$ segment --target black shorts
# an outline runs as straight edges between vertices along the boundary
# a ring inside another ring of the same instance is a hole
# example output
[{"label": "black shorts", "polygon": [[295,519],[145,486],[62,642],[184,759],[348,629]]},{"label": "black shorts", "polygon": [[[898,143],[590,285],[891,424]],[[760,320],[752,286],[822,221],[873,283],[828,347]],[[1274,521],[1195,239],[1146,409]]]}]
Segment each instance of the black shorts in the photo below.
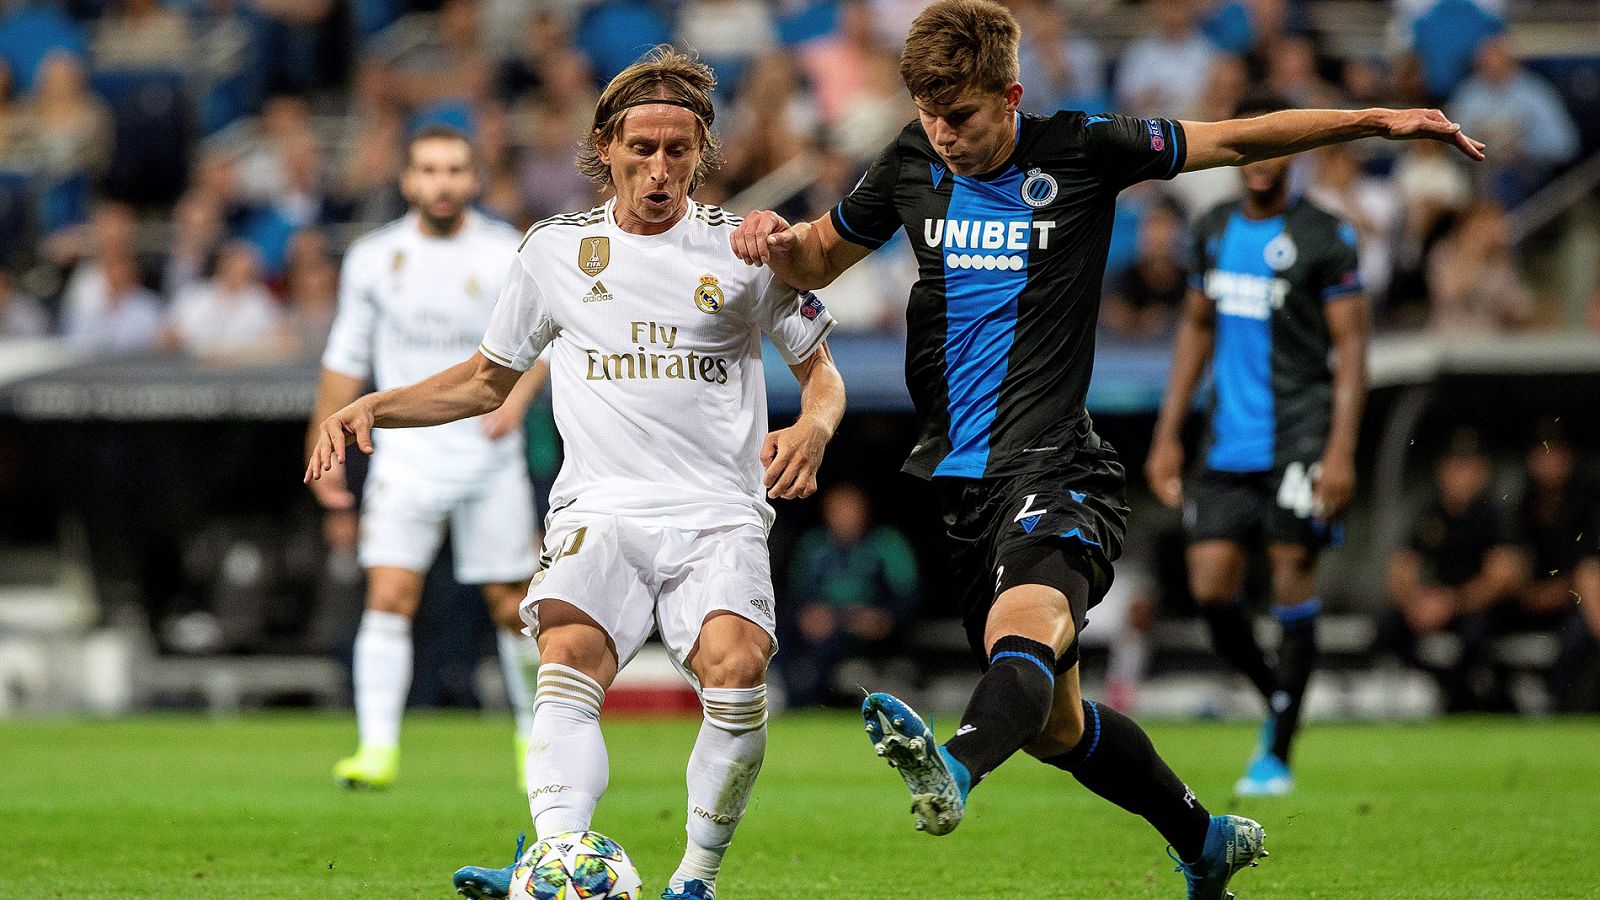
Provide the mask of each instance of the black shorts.
[{"label": "black shorts", "polygon": [[[1013,586],[1042,583],[1068,595],[1077,634],[1087,621],[1087,611],[1103,599],[1113,577],[1112,565],[1121,552],[1129,511],[1124,500],[1125,474],[1114,450],[1102,441],[1097,448],[1080,450],[1064,465],[1046,471],[1006,477],[977,479],[941,478],[948,550],[969,645],[982,667],[988,667],[984,635],[989,612],[999,595]],[[1077,639],[1057,661],[1058,675],[1077,663]],[[1086,579],[1090,587],[1087,598],[1068,588],[1074,572]]]},{"label": "black shorts", "polygon": [[1228,472],[1202,467],[1191,477],[1186,492],[1183,521],[1189,543],[1221,539],[1251,546],[1260,539],[1270,544],[1293,544],[1314,552],[1342,542],[1342,525],[1337,521],[1329,522],[1315,516],[1310,496],[1318,468],[1316,462],[1291,462],[1266,472]]}]

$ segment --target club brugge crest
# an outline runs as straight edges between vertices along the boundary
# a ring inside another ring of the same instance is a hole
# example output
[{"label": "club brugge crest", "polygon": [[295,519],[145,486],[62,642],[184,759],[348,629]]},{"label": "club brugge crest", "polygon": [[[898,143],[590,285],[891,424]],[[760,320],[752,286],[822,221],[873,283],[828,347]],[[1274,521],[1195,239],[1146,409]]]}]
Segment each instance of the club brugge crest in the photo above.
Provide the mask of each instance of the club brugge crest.
[{"label": "club brugge crest", "polygon": [[697,307],[703,312],[709,314],[714,314],[720,311],[724,302],[724,295],[718,284],[718,279],[711,274],[701,275],[699,286],[695,289],[694,298]]},{"label": "club brugge crest", "polygon": [[1264,248],[1264,260],[1274,272],[1281,272],[1293,266],[1297,258],[1297,247],[1287,233],[1280,233],[1266,244]]},{"label": "club brugge crest", "polygon": [[1058,184],[1052,176],[1038,168],[1030,169],[1021,186],[1021,194],[1023,201],[1033,208],[1040,208],[1046,206],[1054,200],[1058,193]]},{"label": "club brugge crest", "polygon": [[587,237],[580,241],[578,259],[578,265],[581,271],[591,277],[597,277],[609,264],[609,237]]}]

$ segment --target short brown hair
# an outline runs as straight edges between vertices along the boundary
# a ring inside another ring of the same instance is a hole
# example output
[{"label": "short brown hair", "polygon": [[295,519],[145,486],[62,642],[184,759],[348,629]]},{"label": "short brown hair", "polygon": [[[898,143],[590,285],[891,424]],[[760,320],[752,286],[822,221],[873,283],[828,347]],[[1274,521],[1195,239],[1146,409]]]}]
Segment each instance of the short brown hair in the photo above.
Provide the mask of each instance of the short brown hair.
[{"label": "short brown hair", "polygon": [[952,103],[969,89],[998,94],[1019,79],[1018,47],[1021,27],[1007,8],[991,0],[936,0],[916,17],[905,42],[900,63],[901,75],[913,99],[942,105]]},{"label": "short brown hair", "polygon": [[461,142],[467,149],[469,166],[476,164],[476,149],[470,137],[463,131],[453,126],[444,124],[432,124],[420,128],[411,135],[406,144],[405,165],[408,169],[415,164],[415,149],[421,143],[432,140],[452,140]]},{"label": "short brown hair", "polygon": [[577,163],[578,170],[602,187],[611,183],[610,168],[599,158],[599,148],[609,144],[616,136],[629,109],[641,101],[660,99],[690,109],[698,121],[701,143],[701,158],[691,183],[691,190],[699,187],[711,169],[720,164],[719,144],[711,128],[715,115],[711,95],[716,85],[716,76],[708,66],[664,43],[613,78],[597,102],[592,129],[581,145]]}]

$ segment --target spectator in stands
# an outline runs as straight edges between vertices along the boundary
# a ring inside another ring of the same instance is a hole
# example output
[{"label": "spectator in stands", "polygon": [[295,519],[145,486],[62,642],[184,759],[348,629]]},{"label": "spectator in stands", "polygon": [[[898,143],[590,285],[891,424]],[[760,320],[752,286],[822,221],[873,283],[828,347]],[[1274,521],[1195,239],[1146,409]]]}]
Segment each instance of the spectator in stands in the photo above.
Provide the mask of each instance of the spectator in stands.
[{"label": "spectator in stands", "polygon": [[[1180,173],[1165,185],[1166,191],[1178,199],[1187,217],[1193,219],[1222,203],[1235,199],[1241,194],[1238,171],[1227,166]],[[1248,65],[1242,57],[1223,54],[1216,58],[1201,98],[1199,119],[1206,121],[1219,121],[1231,119],[1252,88]],[[1124,195],[1119,194],[1119,207]]]},{"label": "spectator in stands", "polygon": [[1266,57],[1266,83],[1269,90],[1284,97],[1297,107],[1308,108],[1325,108],[1341,106],[1342,99],[1334,86],[1321,77],[1319,72],[1316,47],[1310,38],[1300,35],[1284,36],[1271,45],[1270,53]]},{"label": "spectator in stands", "polygon": [[1393,106],[1397,103],[1387,70],[1381,61],[1362,57],[1352,57],[1344,61],[1341,70],[1341,89],[1345,102],[1356,107]]},{"label": "spectator in stands", "polygon": [[346,149],[342,172],[330,179],[330,188],[350,210],[353,220],[361,222],[381,222],[399,218],[406,206],[396,187],[403,164],[405,118],[390,89],[391,75],[387,67],[366,61],[357,70],[350,114],[345,119],[347,130],[343,142]]},{"label": "spectator in stands", "polygon": [[1490,196],[1509,208],[1516,205],[1544,184],[1557,168],[1571,161],[1580,150],[1577,128],[1556,92],[1546,80],[1522,67],[1512,52],[1509,39],[1504,34],[1484,41],[1478,49],[1473,76],[1464,81],[1450,100],[1449,113],[1466,130],[1496,149],[1484,173]]},{"label": "spectator in stands", "polygon": [[[51,188],[80,183],[86,207],[89,184],[103,175],[111,160],[114,144],[111,114],[105,103],[89,90],[86,71],[79,57],[58,50],[46,57],[40,66],[28,117],[30,140],[40,166],[40,174]],[[82,217],[72,216],[62,221],[46,222],[50,229],[82,221]]]},{"label": "spectator in stands", "polygon": [[747,85],[733,109],[725,133],[728,137],[724,144],[724,163],[713,179],[724,197],[738,193],[785,164],[809,152],[816,123],[816,111],[800,88],[799,74],[792,58],[785,53],[772,53],[758,60],[747,78]]},{"label": "spectator in stands", "polygon": [[678,7],[677,28],[679,45],[693,50],[716,71],[718,78],[717,93],[724,99],[737,95],[750,66],[760,57],[770,54],[777,46],[775,26],[770,5],[762,0],[688,0]]},{"label": "spectator in stands", "polygon": [[1071,20],[1061,5],[1045,0],[1014,4],[1013,10],[1023,28],[1019,56],[1021,71],[1029,73],[1029,84],[1022,101],[1024,111],[1048,116],[1061,108],[1096,112],[1108,109],[1110,100],[1106,83],[1106,65],[1098,45],[1088,37],[1074,31]]},{"label": "spectator in stands", "polygon": [[532,123],[526,130],[530,142],[520,164],[520,175],[523,194],[528,205],[529,216],[536,221],[576,209],[585,209],[596,205],[598,199],[592,183],[573,164],[573,149],[581,138],[581,131],[571,127],[572,119],[560,107],[546,101],[540,101],[526,114]]},{"label": "spectator in stands", "polygon": [[[1446,450],[1435,466],[1435,494],[1411,529],[1405,547],[1390,559],[1386,581],[1397,611],[1382,625],[1383,642],[1407,662],[1428,671],[1438,679],[1448,712],[1510,708],[1503,687],[1486,659],[1496,608],[1512,599],[1526,582],[1527,563],[1513,536],[1509,512],[1491,495],[1492,467],[1473,434],[1462,430],[1453,435]],[[1446,633],[1455,635],[1460,647],[1453,661],[1436,659],[1420,646],[1421,639]]]},{"label": "spectator in stands", "polygon": [[1469,207],[1452,231],[1438,242],[1430,254],[1428,280],[1432,312],[1431,329],[1441,332],[1493,332],[1521,328],[1531,323],[1535,310],[1535,299],[1519,271],[1513,252],[1504,209],[1492,201],[1482,200]]},{"label": "spectator in stands", "polygon": [[90,317],[96,314],[107,296],[106,277],[101,261],[115,255],[137,256],[136,221],[132,209],[123,203],[104,201],[92,209],[89,224],[64,230],[50,237],[45,244],[45,257],[64,270],[69,270],[61,302],[61,315],[64,321],[76,317]]},{"label": "spectator in stands", "polygon": [[882,122],[874,123],[870,120],[898,102],[902,92],[893,52],[886,51],[875,28],[871,6],[867,0],[842,0],[839,6],[837,27],[832,34],[802,44],[797,51],[800,66],[813,89],[821,121],[829,130],[829,139],[845,139],[852,122],[860,124],[869,132],[882,130]]},{"label": "spectator in stands", "polygon": [[223,245],[212,279],[191,286],[176,297],[171,308],[166,340],[167,345],[204,358],[241,360],[268,358],[281,354],[283,349],[282,317],[280,309],[263,282],[259,252],[250,243],[236,240]]},{"label": "spectator in stands", "polygon": [[880,652],[917,602],[919,586],[916,562],[906,538],[889,526],[874,526],[868,498],[857,485],[843,482],[828,489],[823,496],[823,526],[804,533],[790,561],[790,603],[798,608],[797,639],[782,665],[790,704],[799,707],[833,701],[831,679],[840,663]]},{"label": "spectator in stands", "polygon": [[1219,53],[1197,27],[1195,0],[1152,0],[1156,32],[1135,40],[1127,46],[1118,65],[1115,82],[1117,110],[1123,114],[1144,117],[1194,118],[1199,109],[1202,93]]},{"label": "spectator in stands", "polygon": [[92,55],[97,68],[178,68],[195,61],[195,44],[186,19],[174,10],[160,4],[159,0],[117,0],[99,22],[92,44]]},{"label": "spectator in stands", "polygon": [[1451,228],[1458,214],[1471,200],[1471,185],[1465,173],[1442,153],[1422,142],[1406,144],[1389,180],[1400,207],[1394,256],[1394,267],[1385,311],[1390,323],[1404,327],[1421,327],[1428,319],[1429,263],[1432,250]]},{"label": "spectator in stands", "polygon": [[521,31],[521,40],[513,51],[500,61],[496,75],[495,92],[497,99],[509,105],[539,93],[546,84],[545,70],[551,59],[564,52],[570,52],[569,40],[561,21],[552,9],[542,8],[526,16]]},{"label": "spectator in stands", "polygon": [[1597,497],[1593,487],[1578,477],[1575,454],[1558,420],[1540,422],[1526,456],[1527,481],[1520,505],[1524,550],[1530,560],[1531,578],[1518,595],[1519,605],[1507,627],[1563,633],[1567,647],[1550,673],[1550,690],[1558,705],[1566,708],[1577,703],[1573,693],[1579,681],[1584,656],[1572,642],[1588,632],[1582,613],[1574,608],[1578,571],[1596,540],[1584,541],[1586,534],[1594,532]]},{"label": "spectator in stands", "polygon": [[287,286],[287,310],[284,321],[290,355],[303,360],[315,360],[320,358],[327,341],[337,306],[338,271],[331,261],[324,258],[295,265],[290,269]]},{"label": "spectator in stands", "polygon": [[1556,700],[1558,710],[1564,712],[1600,712],[1600,509],[1578,542],[1581,557],[1574,575],[1573,612],[1561,634],[1561,650],[1556,669],[1558,679]]},{"label": "spectator in stands", "polygon": [[1171,330],[1188,289],[1188,275],[1180,260],[1184,235],[1184,223],[1179,211],[1170,204],[1160,203],[1148,210],[1139,224],[1138,254],[1132,265],[1112,277],[1110,291],[1101,310],[1101,324],[1111,335],[1134,340],[1164,340]]},{"label": "spectator in stands", "polygon": [[345,6],[332,0],[248,0],[252,11],[251,21],[262,60],[265,64],[268,89],[301,93],[312,91],[329,83],[330,76],[343,68],[342,54],[332,42],[343,34],[343,24],[337,15]]},{"label": "spectator in stands", "polygon": [[224,235],[223,207],[219,200],[206,190],[196,188],[181,197],[173,209],[171,234],[161,282],[163,292],[168,296],[174,296],[202,277],[207,263],[216,251]]},{"label": "spectator in stands", "polygon": [[520,230],[525,230],[534,221],[528,217],[528,207],[520,179],[519,150],[512,138],[512,119],[499,103],[489,102],[480,107],[477,117],[477,158],[482,177],[483,188],[478,202],[484,212]]},{"label": "spectator in stands", "polygon": [[13,72],[18,88],[24,92],[33,91],[37,73],[43,61],[56,52],[65,52],[84,59],[89,49],[81,26],[67,15],[58,4],[47,0],[12,0],[0,7],[0,56]]},{"label": "spectator in stands", "polygon": [[1485,40],[1504,31],[1503,0],[1400,0],[1396,3],[1397,19],[1393,29],[1415,57],[1423,88],[1428,98],[1439,101],[1449,98],[1470,70],[1478,47]]},{"label": "spectator in stands", "polygon": [[20,154],[25,146],[26,134],[26,114],[18,100],[11,69],[4,59],[0,57],[0,162],[21,164]]},{"label": "spectator in stands", "polygon": [[467,110],[491,97],[496,68],[481,43],[479,0],[446,0],[439,8],[437,16],[437,43],[429,44],[405,59],[397,74],[397,85],[402,101],[412,109],[446,106]]},{"label": "spectator in stands", "polygon": [[301,229],[345,218],[346,214],[326,192],[324,181],[324,159],[319,138],[309,130],[290,137],[283,148],[284,187],[270,202],[256,209],[246,220],[240,231],[260,251],[262,264],[269,278],[279,279],[283,274],[290,238]]},{"label": "spectator in stands", "polygon": [[1358,256],[1361,282],[1371,298],[1385,297],[1392,268],[1392,252],[1399,209],[1391,184],[1364,174],[1357,150],[1350,144],[1337,144],[1319,148],[1312,155],[1314,166],[1307,192],[1308,198],[1356,229],[1358,237]]},{"label": "spectator in stands", "polygon": [[64,322],[63,333],[74,348],[97,355],[122,355],[154,351],[161,342],[165,315],[160,297],[141,284],[137,262],[132,254],[124,250],[114,250],[100,258],[99,267],[102,273],[103,297],[91,307],[69,311]]},{"label": "spectator in stands", "polygon": [[0,267],[0,338],[16,338],[39,337],[48,334],[50,330],[49,316],[41,303],[34,297],[21,291],[15,286],[12,273]]},{"label": "spectator in stands", "polygon": [[253,205],[270,204],[287,189],[288,174],[287,154],[295,142],[303,142],[312,130],[309,105],[305,97],[289,94],[278,94],[267,99],[255,123],[254,131],[237,163],[237,196],[242,203]]},{"label": "spectator in stands", "polygon": [[1282,37],[1304,30],[1294,0],[1223,0],[1211,4],[1201,27],[1204,34],[1220,49],[1229,54],[1266,56]]}]

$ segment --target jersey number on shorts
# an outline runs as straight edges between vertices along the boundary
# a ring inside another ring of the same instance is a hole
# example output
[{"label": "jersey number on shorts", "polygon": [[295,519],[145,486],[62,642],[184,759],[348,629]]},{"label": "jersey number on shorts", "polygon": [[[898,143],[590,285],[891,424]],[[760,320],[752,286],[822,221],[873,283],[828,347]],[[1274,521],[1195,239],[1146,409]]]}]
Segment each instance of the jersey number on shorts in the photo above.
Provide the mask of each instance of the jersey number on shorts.
[{"label": "jersey number on shorts", "polygon": [[1298,461],[1287,464],[1278,492],[1276,500],[1279,506],[1292,512],[1299,518],[1306,518],[1318,510],[1314,490],[1322,468],[1320,462],[1313,463],[1308,466]]}]

